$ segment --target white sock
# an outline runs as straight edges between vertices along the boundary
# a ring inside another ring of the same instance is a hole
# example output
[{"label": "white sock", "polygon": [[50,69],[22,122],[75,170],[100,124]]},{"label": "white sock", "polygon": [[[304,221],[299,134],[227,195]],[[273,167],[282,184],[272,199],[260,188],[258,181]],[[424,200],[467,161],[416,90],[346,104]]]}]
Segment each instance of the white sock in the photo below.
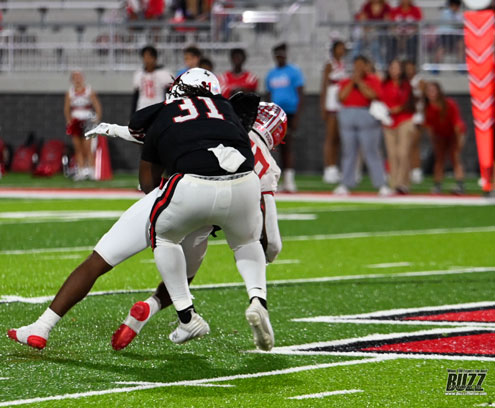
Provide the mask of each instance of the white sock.
[{"label": "white sock", "polygon": [[155,262],[165,284],[174,306],[177,311],[183,310],[189,307],[193,304],[187,280],[186,269],[186,263],[184,254],[180,245],[166,242],[162,242],[154,249],[154,254]]},{"label": "white sock", "polygon": [[264,252],[260,242],[257,241],[253,243],[239,247],[235,252],[236,265],[245,283],[249,298],[258,297],[266,300],[266,264]]},{"label": "white sock", "polygon": [[143,302],[147,303],[150,307],[150,314],[148,318],[150,318],[159,311],[160,311],[161,307],[161,304],[159,300],[155,296],[151,296]]},{"label": "white sock", "polygon": [[41,324],[45,326],[49,330],[53,329],[53,328],[58,322],[61,318],[61,317],[52,310],[49,308],[47,308],[44,313],[40,316],[36,322],[36,324]]}]

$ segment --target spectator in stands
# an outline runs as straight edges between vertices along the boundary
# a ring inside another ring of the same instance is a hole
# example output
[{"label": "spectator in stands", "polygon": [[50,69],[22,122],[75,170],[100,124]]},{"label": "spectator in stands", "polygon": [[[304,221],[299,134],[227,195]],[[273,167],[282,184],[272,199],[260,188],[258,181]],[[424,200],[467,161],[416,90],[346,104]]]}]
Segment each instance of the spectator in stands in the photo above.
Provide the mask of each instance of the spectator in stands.
[{"label": "spectator in stands", "polygon": [[385,196],[391,194],[391,190],[386,184],[383,160],[380,149],[382,130],[380,124],[368,111],[372,101],[381,97],[381,82],[376,76],[367,72],[367,57],[359,56],[354,59],[354,68],[351,77],[343,80],[339,84],[339,99],[342,105],[338,115],[338,119],[342,150],[342,182],[333,192],[339,195],[348,195],[350,189],[356,185],[355,172],[358,153],[360,147],[374,186],[379,189],[379,194]]},{"label": "spectator in stands", "polygon": [[177,76],[181,75],[188,70],[199,66],[200,61],[202,54],[201,50],[195,46],[189,46],[184,49],[183,53],[183,57],[185,68],[178,71]]},{"label": "spectator in stands", "polygon": [[454,169],[454,174],[456,181],[456,187],[450,192],[459,195],[464,193],[464,173],[461,158],[461,152],[464,144],[466,127],[462,119],[458,105],[453,99],[446,97],[440,85],[436,82],[429,82],[426,86],[425,93],[426,97],[425,104],[425,125],[430,135],[433,146],[435,158],[434,169],[434,186],[431,192],[439,194],[442,190],[442,183],[444,176],[444,169],[446,156],[449,156]]},{"label": "spectator in stands", "polygon": [[140,20],[144,19],[149,20],[154,20],[162,18],[164,13],[165,4],[165,0],[127,0],[127,5],[126,9],[128,18],[130,20]]},{"label": "spectator in stands", "polygon": [[96,94],[89,85],[85,83],[83,74],[79,71],[75,71],[71,73],[71,86],[65,97],[64,110],[64,114],[66,122],[66,134],[71,136],[73,143],[77,168],[73,180],[78,181],[88,179],[95,179],[94,167],[95,163],[95,158],[91,148],[91,139],[84,139],[84,133],[96,124],[101,121],[102,114],[102,110],[100,102]]},{"label": "spectator in stands", "polygon": [[[358,42],[353,54],[354,57],[361,54],[365,49],[370,49],[372,58],[380,70],[385,67],[385,57],[387,45],[387,27],[378,25],[375,27],[368,25],[363,28],[364,35]],[[357,20],[361,22],[380,23],[390,21],[392,17],[392,7],[384,0],[368,0],[357,15]]]},{"label": "spectator in stands", "polygon": [[228,98],[238,91],[252,92],[256,92],[258,85],[258,78],[251,72],[244,70],[244,65],[247,59],[247,56],[245,50],[240,48],[235,48],[230,51],[230,60],[232,68],[231,70],[225,72],[218,78],[220,82],[223,96]]},{"label": "spectator in stands", "polygon": [[212,60],[206,57],[201,57],[199,64],[199,68],[202,68],[207,70],[211,72],[214,72],[214,64],[213,64]]},{"label": "spectator in stands", "polygon": [[420,8],[414,5],[414,0],[400,0],[398,7],[394,8],[392,11],[392,20],[398,24],[395,30],[396,36],[393,35],[391,45],[389,48],[389,54],[394,58],[408,59],[414,62],[417,60],[418,38],[418,27],[417,23],[422,20],[422,13]]},{"label": "spectator in stands", "polygon": [[141,51],[141,55],[143,63],[143,67],[135,72],[133,80],[134,91],[131,115],[136,111],[156,103],[163,101],[165,97],[165,93],[173,81],[172,75],[161,66],[158,65],[158,53],[155,47],[151,46],[145,46]]},{"label": "spectator in stands", "polygon": [[462,0],[447,0],[447,5],[443,10],[441,16],[441,20],[446,22],[437,28],[436,32],[439,37],[437,41],[435,56],[436,61],[439,63],[444,62],[446,55],[454,57],[457,62],[464,61],[463,55],[464,55],[463,27],[462,25],[463,21],[462,4]]},{"label": "spectator in stands", "polygon": [[337,114],[340,108],[338,97],[339,88],[338,83],[349,75],[344,61],[347,53],[344,41],[335,41],[332,46],[329,60],[325,65],[322,78],[320,97],[320,104],[322,116],[326,124],[326,133],[324,145],[324,167],[323,181],[330,184],[338,183],[340,180],[340,172],[338,167],[340,148],[340,141],[338,127]]},{"label": "spectator in stands", "polygon": [[407,194],[409,191],[409,179],[410,163],[409,158],[411,145],[416,130],[413,122],[414,108],[414,99],[412,90],[405,74],[403,64],[397,60],[393,60],[388,67],[385,78],[382,84],[382,100],[388,107],[392,121],[391,126],[384,126],[385,143],[389,167],[389,184],[398,194]]},{"label": "spectator in stands", "polygon": [[299,67],[287,63],[287,44],[283,43],[273,47],[273,56],[276,63],[276,67],[271,69],[266,76],[265,84],[268,95],[268,100],[277,104],[283,108],[287,114],[288,118],[288,128],[284,144],[280,145],[281,149],[283,173],[283,190],[289,192],[293,192],[297,191],[295,180],[294,160],[292,149],[292,138],[293,138],[298,126],[303,104],[304,77]]},{"label": "spectator in stands", "polygon": [[419,184],[423,182],[423,174],[421,162],[421,145],[422,127],[424,123],[424,92],[426,83],[422,77],[417,71],[416,65],[413,61],[407,60],[404,64],[405,75],[411,86],[415,102],[415,113],[413,117],[413,121],[415,125],[415,131],[411,146],[410,161],[411,170],[410,177],[412,183]]}]

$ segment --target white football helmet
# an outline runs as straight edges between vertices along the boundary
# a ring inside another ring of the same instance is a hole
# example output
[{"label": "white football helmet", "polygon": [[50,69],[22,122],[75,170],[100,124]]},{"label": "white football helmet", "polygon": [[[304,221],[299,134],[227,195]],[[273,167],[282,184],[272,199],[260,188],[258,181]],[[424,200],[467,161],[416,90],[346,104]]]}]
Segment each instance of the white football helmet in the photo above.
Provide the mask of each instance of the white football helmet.
[{"label": "white football helmet", "polygon": [[175,80],[170,90],[170,94],[175,97],[179,97],[187,93],[187,91],[183,85],[195,87],[203,87],[214,95],[222,94],[220,84],[216,76],[210,71],[200,68],[192,68],[181,75]]}]

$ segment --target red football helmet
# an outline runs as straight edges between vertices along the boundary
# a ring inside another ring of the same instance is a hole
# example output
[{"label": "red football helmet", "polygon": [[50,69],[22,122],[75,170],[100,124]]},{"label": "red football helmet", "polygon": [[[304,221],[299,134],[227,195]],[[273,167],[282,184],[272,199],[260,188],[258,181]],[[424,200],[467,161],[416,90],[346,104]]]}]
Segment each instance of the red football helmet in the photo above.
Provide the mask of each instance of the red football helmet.
[{"label": "red football helmet", "polygon": [[274,103],[261,102],[258,107],[257,117],[253,127],[265,142],[270,150],[272,150],[282,142],[287,132],[287,116],[285,112],[281,107]]}]

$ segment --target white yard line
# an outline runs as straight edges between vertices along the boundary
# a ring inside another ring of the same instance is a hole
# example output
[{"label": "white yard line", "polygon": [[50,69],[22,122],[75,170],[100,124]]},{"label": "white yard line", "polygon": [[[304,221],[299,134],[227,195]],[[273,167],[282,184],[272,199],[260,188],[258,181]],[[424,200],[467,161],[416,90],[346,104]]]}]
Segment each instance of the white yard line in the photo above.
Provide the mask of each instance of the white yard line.
[{"label": "white yard line", "polygon": [[[480,227],[471,227],[443,228],[416,230],[389,231],[367,232],[361,232],[334,234],[324,234],[296,236],[289,236],[283,237],[283,242],[311,241],[334,240],[355,239],[362,238],[414,236],[425,235],[463,234],[468,233],[488,233],[495,232],[495,226],[484,226]],[[6,250],[0,251],[0,255],[19,255],[45,253],[70,252],[87,251],[94,248],[87,246],[85,247],[46,248],[38,248],[22,250]],[[210,246],[226,245],[226,240],[210,240],[208,244]]]},{"label": "white yard line", "polygon": [[[267,281],[268,285],[273,286],[291,284],[298,284],[315,283],[373,279],[390,278],[415,277],[438,276],[453,275],[471,273],[486,273],[495,271],[495,266],[491,267],[474,267],[457,269],[439,270],[420,271],[382,274],[368,274],[341,276],[335,276],[314,278],[275,280]],[[44,303],[53,299],[55,296],[25,297],[14,295],[0,295],[0,304],[17,302],[26,303]],[[229,283],[206,284],[200,285],[191,285],[191,290],[203,290],[227,288],[240,288],[246,285],[241,282],[233,282]],[[147,289],[123,290],[96,291],[89,293],[88,296],[95,296],[121,294],[141,293],[146,292],[154,292],[155,288]]]},{"label": "white yard line", "polygon": [[325,392],[317,393],[313,394],[299,395],[301,396],[288,397],[287,399],[293,400],[314,399],[321,399],[329,396],[340,395],[359,393],[363,392],[363,390],[356,389],[353,389],[349,390],[341,390]]},{"label": "white yard line", "polygon": [[73,399],[103,395],[122,393],[126,393],[150,389],[178,386],[202,386],[213,383],[255,378],[283,375],[329,368],[335,367],[375,363],[397,359],[386,356],[380,357],[369,358],[339,362],[313,365],[296,367],[278,370],[248,374],[241,374],[229,376],[185,381],[181,381],[165,383],[147,383],[131,387],[126,387],[103,390],[51,396],[0,402],[0,407],[34,404],[46,401]]},{"label": "white yard line", "polygon": [[392,263],[384,263],[372,264],[366,265],[367,268],[376,269],[383,269],[397,267],[402,267],[409,266],[413,265],[409,262],[396,262]]}]

